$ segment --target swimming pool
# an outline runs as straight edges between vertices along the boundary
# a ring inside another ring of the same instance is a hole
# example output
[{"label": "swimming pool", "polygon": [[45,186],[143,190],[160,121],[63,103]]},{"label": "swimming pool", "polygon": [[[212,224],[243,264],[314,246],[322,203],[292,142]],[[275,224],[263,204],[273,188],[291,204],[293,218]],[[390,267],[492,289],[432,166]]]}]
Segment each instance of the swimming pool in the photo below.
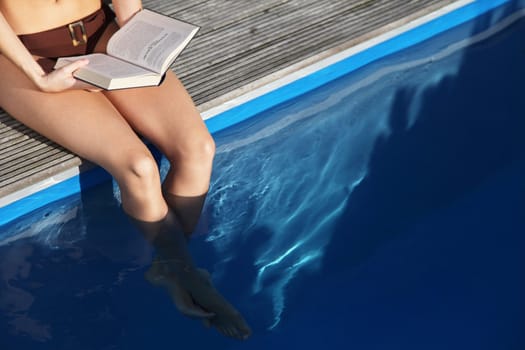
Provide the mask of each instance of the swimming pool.
[{"label": "swimming pool", "polygon": [[518,18],[517,1],[434,38],[370,64],[304,96],[279,105],[255,117],[215,133],[218,149],[213,181],[201,231],[190,243],[196,260],[211,270],[217,285],[245,315],[255,331],[252,339],[242,344],[224,338],[179,315],[163,292],[146,284],[142,276],[151,260],[151,251],[120,212],[110,182],[50,205],[3,227],[0,251],[0,346],[4,349],[135,349],[174,346],[265,349],[269,347],[339,348],[388,349],[518,349],[524,347],[525,304],[524,300],[525,196],[525,127],[523,90],[525,53],[525,20]]}]

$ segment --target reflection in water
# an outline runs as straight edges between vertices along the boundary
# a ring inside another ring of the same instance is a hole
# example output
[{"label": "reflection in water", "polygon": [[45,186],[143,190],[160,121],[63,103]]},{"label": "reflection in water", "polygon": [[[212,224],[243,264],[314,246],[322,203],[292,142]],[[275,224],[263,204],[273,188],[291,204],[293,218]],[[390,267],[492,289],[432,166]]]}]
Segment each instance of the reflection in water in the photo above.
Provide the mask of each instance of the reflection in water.
[{"label": "reflection in water", "polygon": [[[50,326],[29,316],[29,312],[35,300],[31,292],[19,286],[29,279],[32,268],[30,260],[35,248],[27,239],[32,239],[39,244],[51,249],[60,249],[71,247],[77,241],[85,237],[85,226],[79,213],[81,207],[79,202],[57,206],[52,212],[42,212],[24,220],[19,220],[15,226],[3,233],[0,245],[8,248],[3,250],[0,256],[0,278],[2,282],[0,286],[0,309],[8,318],[13,334],[28,335],[39,341],[44,341],[52,338]],[[41,286],[36,283],[30,283],[33,289]]]},{"label": "reflection in water", "polygon": [[[130,239],[129,226],[121,233],[114,229],[109,236],[106,228],[103,232],[104,239],[111,239],[98,246],[96,237],[91,237],[91,244],[95,243],[95,247],[85,246],[86,238],[89,225],[85,216],[86,211],[80,198],[69,198],[55,205],[40,210],[11,224],[2,227],[0,246],[0,314],[6,322],[10,334],[31,338],[39,342],[46,342],[53,339],[53,333],[64,335],[63,324],[65,317],[70,317],[68,306],[72,306],[71,301],[81,303],[105,294],[115,286],[119,286],[128,275],[147,264],[151,261],[151,250],[141,241]],[[107,281],[102,274],[96,275],[92,281],[88,271],[81,272],[88,261],[94,262],[94,256],[100,256],[117,264],[125,261],[126,265]],[[106,305],[106,312],[96,316],[99,320],[112,318]],[[88,212],[94,213],[91,207]],[[115,222],[115,216],[110,218]],[[97,254],[93,254],[93,247]]]},{"label": "reflection in water", "polygon": [[51,338],[51,327],[43,323],[28,316],[28,312],[32,305],[35,299],[31,293],[21,288],[17,287],[17,282],[27,279],[31,272],[32,265],[28,260],[31,256],[33,252],[33,248],[28,245],[18,245],[4,254],[0,255],[0,278],[1,282],[0,289],[0,309],[9,319],[9,324],[14,335],[29,335],[34,339],[40,341],[44,341]]}]

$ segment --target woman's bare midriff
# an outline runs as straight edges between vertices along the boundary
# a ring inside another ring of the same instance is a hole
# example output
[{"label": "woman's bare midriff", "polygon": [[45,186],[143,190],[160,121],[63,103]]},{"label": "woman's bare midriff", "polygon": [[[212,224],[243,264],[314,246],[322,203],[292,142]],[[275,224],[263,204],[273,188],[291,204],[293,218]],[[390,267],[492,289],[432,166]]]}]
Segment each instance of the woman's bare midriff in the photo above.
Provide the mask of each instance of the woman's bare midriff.
[{"label": "woman's bare midriff", "polygon": [[0,0],[0,10],[16,34],[29,34],[43,31],[71,23],[81,18],[85,17],[99,9],[101,5],[101,0],[4,0]]}]

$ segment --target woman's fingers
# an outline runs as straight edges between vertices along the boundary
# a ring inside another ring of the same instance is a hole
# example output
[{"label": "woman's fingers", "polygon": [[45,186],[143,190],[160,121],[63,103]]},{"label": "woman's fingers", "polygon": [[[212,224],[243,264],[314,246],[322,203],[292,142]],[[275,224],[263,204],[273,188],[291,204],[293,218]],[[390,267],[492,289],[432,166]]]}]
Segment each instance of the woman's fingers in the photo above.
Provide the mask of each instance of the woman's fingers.
[{"label": "woman's fingers", "polygon": [[80,84],[78,80],[73,76],[73,73],[80,68],[85,66],[90,62],[86,59],[80,59],[68,64],[67,65],[53,71],[45,76],[45,81],[43,85],[42,90],[49,92],[59,92],[70,89],[87,89],[91,90],[94,86],[89,85],[89,89],[86,83]]}]

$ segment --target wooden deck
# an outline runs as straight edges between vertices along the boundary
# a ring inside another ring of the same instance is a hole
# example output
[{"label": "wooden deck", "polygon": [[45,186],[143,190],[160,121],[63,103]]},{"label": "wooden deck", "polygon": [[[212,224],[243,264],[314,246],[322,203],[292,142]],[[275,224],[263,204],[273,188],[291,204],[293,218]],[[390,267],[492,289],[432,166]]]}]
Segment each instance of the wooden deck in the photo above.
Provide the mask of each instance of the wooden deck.
[{"label": "wooden deck", "polygon": [[[252,0],[233,1],[229,0],[143,0],[145,7],[194,23],[202,27],[197,37],[184,52],[173,67],[202,111],[206,110],[247,89],[261,79],[307,59],[311,59],[333,48],[349,47],[453,2],[449,0]],[[77,168],[85,162],[57,145],[23,126],[0,109],[0,208],[17,197],[30,193],[29,189],[66,171]]]}]

